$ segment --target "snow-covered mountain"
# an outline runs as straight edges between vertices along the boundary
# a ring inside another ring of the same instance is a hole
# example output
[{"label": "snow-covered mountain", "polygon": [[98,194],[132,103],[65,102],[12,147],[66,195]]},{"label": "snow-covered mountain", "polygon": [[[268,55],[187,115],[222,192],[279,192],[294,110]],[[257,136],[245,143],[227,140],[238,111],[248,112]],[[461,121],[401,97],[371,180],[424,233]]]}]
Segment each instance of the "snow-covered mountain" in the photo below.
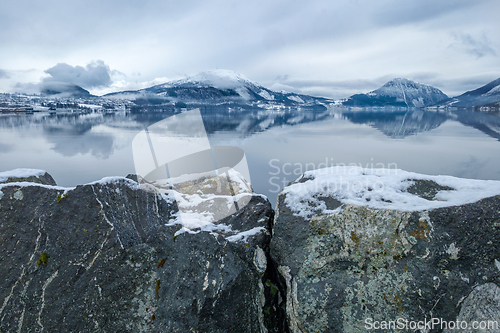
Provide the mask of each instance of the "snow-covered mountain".
[{"label": "snow-covered mountain", "polygon": [[385,84],[381,87],[373,91],[366,94],[357,94],[350,97],[347,101],[343,102],[344,105],[351,106],[367,107],[374,106],[389,106],[412,107],[423,107],[433,105],[449,97],[442,92],[442,91],[434,87],[402,78],[395,78]]},{"label": "snow-covered mountain", "polygon": [[332,103],[332,100],[281,91],[277,92],[266,88],[238,73],[228,70],[210,70],[198,74],[194,76],[157,85],[147,88],[135,91],[129,91],[105,95],[104,97],[127,97],[131,98],[138,97],[152,97],[175,102],[217,104],[221,103],[250,104],[256,104],[260,103],[290,105],[313,105],[325,103]]},{"label": "snow-covered mountain", "polygon": [[440,105],[460,107],[465,107],[482,106],[490,104],[495,105],[500,105],[500,78],[499,78],[483,86],[474,90],[466,92],[463,94],[449,99],[441,102]]}]

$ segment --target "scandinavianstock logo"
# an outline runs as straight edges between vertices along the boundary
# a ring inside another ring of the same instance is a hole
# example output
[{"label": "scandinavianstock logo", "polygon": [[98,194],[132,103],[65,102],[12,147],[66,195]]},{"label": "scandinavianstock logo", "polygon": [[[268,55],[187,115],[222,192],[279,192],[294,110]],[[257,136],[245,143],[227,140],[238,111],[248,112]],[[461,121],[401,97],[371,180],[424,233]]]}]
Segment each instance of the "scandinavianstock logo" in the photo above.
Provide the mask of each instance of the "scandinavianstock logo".
[{"label": "scandinavianstock logo", "polygon": [[169,193],[174,195],[179,211],[179,216],[184,225],[189,225],[189,220],[207,218],[214,222],[230,215],[243,208],[250,201],[252,192],[247,161],[243,150],[237,147],[225,146],[211,146],[207,136],[199,109],[193,109],[164,119],[148,127],[136,135],[132,143],[133,156],[135,168],[139,184],[143,190],[156,193]]}]

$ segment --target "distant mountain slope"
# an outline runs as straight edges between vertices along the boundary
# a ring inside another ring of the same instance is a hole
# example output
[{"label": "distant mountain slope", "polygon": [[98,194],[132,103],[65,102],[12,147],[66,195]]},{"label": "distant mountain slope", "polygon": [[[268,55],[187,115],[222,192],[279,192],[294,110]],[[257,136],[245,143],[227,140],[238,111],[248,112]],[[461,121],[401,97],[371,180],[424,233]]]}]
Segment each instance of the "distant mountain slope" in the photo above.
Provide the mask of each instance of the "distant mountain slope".
[{"label": "distant mountain slope", "polygon": [[357,94],[350,97],[347,101],[343,102],[344,105],[349,106],[367,107],[374,106],[389,106],[412,107],[422,107],[436,104],[440,101],[449,98],[440,90],[431,86],[422,84],[403,78],[396,78],[388,82],[378,89],[366,94]]},{"label": "distant mountain slope", "polygon": [[90,92],[79,86],[75,84],[63,82],[45,82],[41,85],[40,90],[43,95],[47,95],[56,97],[61,98],[83,98],[94,97],[94,95],[91,95]]},{"label": "distant mountain slope", "polygon": [[496,104],[500,103],[500,78],[499,78],[483,86],[474,90],[466,92],[463,94],[443,101],[438,105],[445,105],[450,106],[463,107],[482,106],[488,104]]},{"label": "distant mountain slope", "polygon": [[213,70],[200,73],[194,76],[157,85],[147,88],[141,90],[107,94],[103,97],[127,97],[131,98],[136,97],[143,98],[146,96],[164,99],[176,102],[195,103],[205,103],[212,104],[233,102],[234,103],[265,103],[289,105],[312,105],[324,103],[332,103],[332,100],[293,93],[273,91],[262,86],[255,82],[251,81],[241,74],[228,70]]}]

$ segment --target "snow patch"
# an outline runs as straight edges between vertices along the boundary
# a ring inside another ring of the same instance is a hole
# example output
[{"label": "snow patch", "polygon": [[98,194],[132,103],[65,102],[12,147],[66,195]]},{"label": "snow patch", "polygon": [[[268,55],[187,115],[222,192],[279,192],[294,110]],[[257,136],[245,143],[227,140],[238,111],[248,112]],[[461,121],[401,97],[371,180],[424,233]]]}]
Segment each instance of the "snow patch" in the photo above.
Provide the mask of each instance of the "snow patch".
[{"label": "snow patch", "polygon": [[266,90],[262,90],[258,92],[258,96],[259,95],[265,99],[268,100],[274,100],[274,96],[270,94]]},{"label": "snow patch", "polygon": [[486,93],[486,95],[490,95],[500,93],[500,85],[498,85],[494,87]]},{"label": "snow patch", "polygon": [[[449,176],[432,176],[419,174],[396,169],[369,169],[353,166],[337,166],[306,172],[297,182],[287,187],[283,192],[286,196],[285,203],[293,210],[295,215],[308,218],[314,215],[321,215],[330,214],[334,212],[327,210],[325,203],[318,198],[327,196],[336,199],[342,203],[382,209],[393,209],[405,211],[418,211],[450,206],[472,203],[491,196],[500,195],[500,181],[463,179]],[[433,181],[442,186],[453,188],[455,190],[440,191],[436,194],[434,200],[428,200],[408,192],[407,189],[414,183],[410,180],[428,180]]]},{"label": "snow patch", "polygon": [[135,189],[140,189],[140,186],[134,181],[130,179],[123,177],[105,177],[101,179],[96,181],[85,184],[86,185],[95,185],[99,184],[100,185],[117,184],[121,182],[125,182],[130,188]]},{"label": "snow patch", "polygon": [[240,87],[235,89],[236,93],[237,93],[243,98],[246,100],[250,100],[252,98],[247,89],[248,88],[242,87]]},{"label": "snow patch", "polygon": [[239,87],[243,87],[247,85],[258,85],[251,81],[243,75],[230,70],[218,69],[216,70],[210,70],[202,72],[194,76],[179,80],[178,80],[163,84],[162,87],[166,88],[185,85],[190,86],[196,86],[200,87],[207,86],[211,86],[220,89],[234,89]]},{"label": "snow patch", "polygon": [[27,178],[32,176],[37,177],[43,176],[46,172],[47,171],[37,169],[33,169],[17,168],[19,169],[9,170],[11,171],[0,172],[0,182],[4,182],[8,180],[10,178]]},{"label": "snow patch", "polygon": [[266,229],[263,227],[256,227],[247,231],[241,232],[232,236],[226,237],[226,239],[230,242],[236,242],[240,241],[242,242],[246,242],[248,238],[257,234],[261,232],[266,232]]},{"label": "snow patch", "polygon": [[291,95],[292,96],[287,96],[288,99],[299,103],[305,103],[301,98],[297,96]]}]

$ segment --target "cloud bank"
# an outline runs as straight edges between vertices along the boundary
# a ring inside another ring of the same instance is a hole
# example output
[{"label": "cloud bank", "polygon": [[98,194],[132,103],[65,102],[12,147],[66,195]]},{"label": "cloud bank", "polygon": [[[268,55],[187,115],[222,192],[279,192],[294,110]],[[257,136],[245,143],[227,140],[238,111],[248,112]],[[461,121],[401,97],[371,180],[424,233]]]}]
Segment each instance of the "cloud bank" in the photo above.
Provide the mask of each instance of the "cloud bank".
[{"label": "cloud bank", "polygon": [[80,66],[74,66],[64,63],[60,63],[44,71],[50,76],[43,79],[43,83],[51,83],[55,82],[76,84],[84,88],[97,88],[106,87],[112,84],[110,68],[101,59],[96,61],[93,61],[84,67]]},{"label": "cloud bank", "polygon": [[451,47],[469,54],[474,56],[477,58],[481,58],[488,55],[497,56],[496,51],[491,47],[491,43],[485,34],[483,34],[479,37],[474,37],[467,33],[456,33],[452,34],[456,41],[449,46]]},{"label": "cloud bank", "polygon": [[6,71],[1,69],[0,70],[0,79],[6,79],[10,78],[10,77]]}]

